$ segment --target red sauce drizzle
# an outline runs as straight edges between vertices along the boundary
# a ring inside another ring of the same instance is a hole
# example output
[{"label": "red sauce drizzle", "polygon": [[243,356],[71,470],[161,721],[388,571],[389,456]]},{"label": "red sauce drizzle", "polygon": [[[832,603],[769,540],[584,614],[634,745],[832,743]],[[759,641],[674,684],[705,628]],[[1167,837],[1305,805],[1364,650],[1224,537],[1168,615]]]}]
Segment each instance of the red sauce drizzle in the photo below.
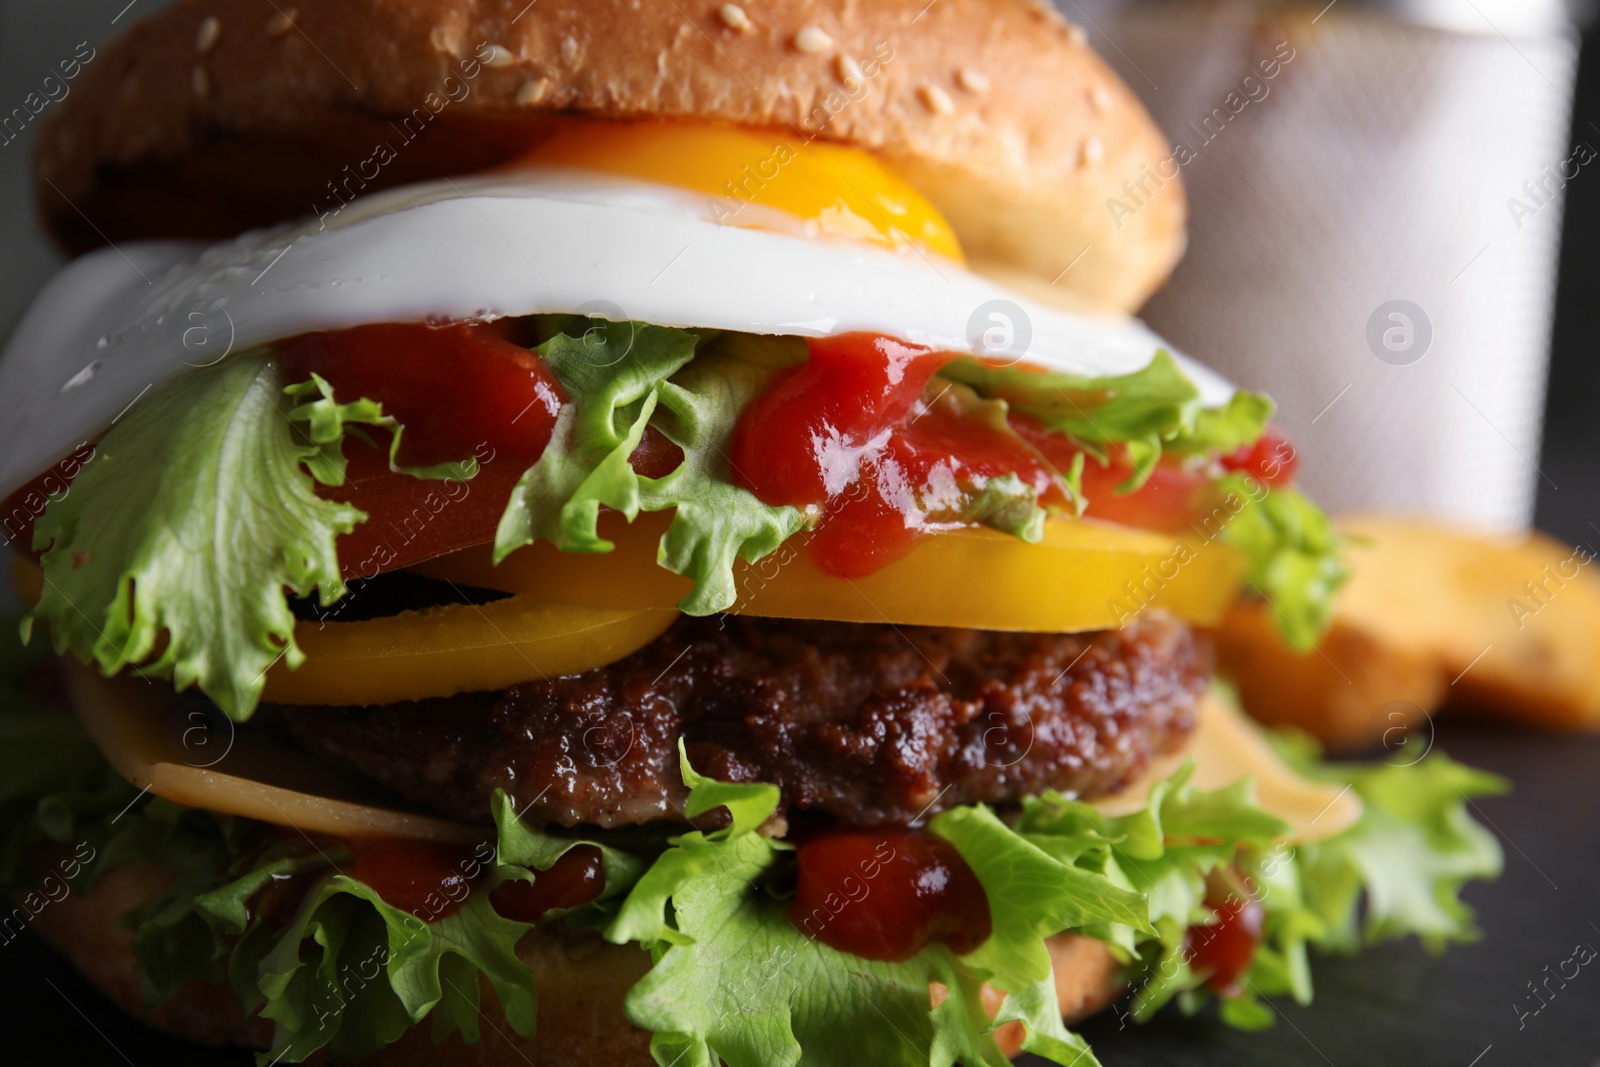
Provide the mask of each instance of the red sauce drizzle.
[{"label": "red sauce drizzle", "polygon": [[952,845],[938,837],[913,831],[833,831],[807,840],[798,846],[798,881],[796,895],[788,911],[789,921],[804,933],[836,949],[872,960],[897,961],[907,960],[931,942],[943,942],[959,955],[974,950],[990,936],[992,924],[988,901],[979,881]]},{"label": "red sauce drizzle", "polygon": [[1014,472],[1047,502],[1066,503],[1053,468],[1028,444],[1000,427],[921,402],[931,377],[955,356],[876,335],[853,333],[809,341],[809,361],[778,376],[766,393],[746,408],[736,427],[730,448],[735,480],[769,504],[823,507],[823,520],[807,546],[823,571],[845,577],[863,577],[900,557],[934,524],[960,521],[962,507],[993,477]]},{"label": "red sauce drizzle", "polygon": [[1223,996],[1238,995],[1243,977],[1248,971],[1261,940],[1264,909],[1259,900],[1241,884],[1227,890],[1218,900],[1209,893],[1206,902],[1215,916],[1210,923],[1191,925],[1186,935],[1185,952],[1192,970],[1199,974],[1208,974],[1207,985]]},{"label": "red sauce drizzle", "polygon": [[388,904],[427,922],[437,921],[454,913],[472,892],[473,877],[482,867],[473,859],[471,850],[458,846],[429,842],[385,839],[355,844],[355,862],[345,873],[370,887]]},{"label": "red sauce drizzle", "polygon": [[535,872],[534,881],[513,881],[502,883],[491,892],[490,899],[496,911],[505,918],[524,923],[538,923],[549,911],[570,909],[593,901],[603,892],[605,885],[602,857],[599,849],[590,845],[580,845],[569,850],[548,870]]}]

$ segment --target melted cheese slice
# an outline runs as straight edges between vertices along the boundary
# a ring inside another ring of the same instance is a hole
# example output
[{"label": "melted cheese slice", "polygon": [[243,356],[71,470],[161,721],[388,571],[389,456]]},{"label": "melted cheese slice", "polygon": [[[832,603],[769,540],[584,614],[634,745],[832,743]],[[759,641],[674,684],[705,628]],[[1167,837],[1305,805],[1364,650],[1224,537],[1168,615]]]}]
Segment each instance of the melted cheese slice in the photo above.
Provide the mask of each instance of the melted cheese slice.
[{"label": "melted cheese slice", "polygon": [[260,741],[216,716],[191,715],[165,682],[144,682],[132,677],[105,678],[90,668],[68,663],[68,686],[74,708],[90,736],[120,775],[134,785],[176,803],[292,828],[306,835],[326,835],[344,839],[407,838],[471,844],[483,840],[485,830],[405,809],[348,775],[340,775],[305,752]]},{"label": "melted cheese slice", "polygon": [[1204,790],[1220,789],[1247,778],[1253,780],[1258,805],[1291,825],[1290,841],[1307,842],[1329,839],[1349,828],[1361,817],[1362,804],[1349,787],[1312,781],[1295,772],[1273,749],[1259,728],[1229,701],[1208,693],[1199,703],[1197,727],[1186,750],[1153,762],[1141,779],[1117,794],[1091,802],[1109,817],[1131,814],[1144,808],[1151,785],[1175,772],[1185,759],[1194,758],[1196,766],[1191,783]]},{"label": "melted cheese slice", "polygon": [[[162,683],[147,683],[131,677],[104,678],[89,668],[71,662],[67,679],[75,708],[93,740],[121,775],[137,786],[176,803],[292,828],[301,832],[350,839],[389,837],[470,843],[482,840],[483,829],[408,810],[298,749],[257,741],[241,727],[236,735],[225,721],[187,716],[179,699]],[[1276,755],[1256,727],[1225,702],[1210,696],[1202,701],[1199,725],[1188,750],[1155,764],[1136,785],[1095,805],[1109,816],[1140,811],[1152,782],[1173,772],[1188,756],[1196,759],[1195,785],[1214,790],[1248,777],[1254,779],[1260,806],[1292,825],[1291,841],[1323,840],[1345,830],[1361,816],[1361,803],[1347,790],[1301,778]]]}]

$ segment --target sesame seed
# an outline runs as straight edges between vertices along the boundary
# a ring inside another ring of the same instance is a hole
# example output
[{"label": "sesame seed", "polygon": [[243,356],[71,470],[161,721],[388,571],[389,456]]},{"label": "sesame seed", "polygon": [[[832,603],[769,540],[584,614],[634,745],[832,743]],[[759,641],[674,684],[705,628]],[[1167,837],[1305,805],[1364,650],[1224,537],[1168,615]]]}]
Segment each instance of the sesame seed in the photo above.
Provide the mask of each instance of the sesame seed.
[{"label": "sesame seed", "polygon": [[1091,136],[1084,141],[1081,149],[1079,163],[1080,168],[1086,168],[1098,165],[1104,160],[1104,146],[1099,137]]},{"label": "sesame seed", "polygon": [[569,36],[564,38],[560,46],[560,52],[562,60],[569,65],[573,64],[577,58],[579,50],[579,42],[573,37]]},{"label": "sesame seed", "polygon": [[865,80],[864,74],[858,62],[848,54],[840,53],[836,58],[835,62],[836,74],[841,83],[849,87],[863,84]]},{"label": "sesame seed", "polygon": [[753,27],[753,23],[741,7],[733,3],[723,3],[719,9],[719,14],[722,21],[727,27],[738,32],[749,32]]},{"label": "sesame seed", "polygon": [[1087,39],[1087,34],[1081,26],[1073,23],[1067,23],[1068,35],[1070,42],[1074,45],[1081,46],[1085,44]]},{"label": "sesame seed", "polygon": [[1103,85],[1098,85],[1090,90],[1089,95],[1090,102],[1096,111],[1106,111],[1112,106],[1113,98],[1109,89]]},{"label": "sesame seed", "polygon": [[193,90],[197,96],[204,98],[208,96],[210,91],[210,80],[206,70],[197,64],[193,69],[191,79]]},{"label": "sesame seed", "polygon": [[291,8],[276,13],[268,20],[267,29],[269,36],[276,37],[282,36],[294,28],[298,13],[297,9]]},{"label": "sesame seed", "polygon": [[798,32],[794,39],[794,47],[804,53],[819,53],[830,49],[833,44],[832,38],[822,29],[815,27],[805,27]]},{"label": "sesame seed", "polygon": [[516,96],[516,101],[519,105],[528,106],[536,104],[542,100],[546,93],[549,85],[549,78],[539,78],[527,81],[519,89]]},{"label": "sesame seed", "polygon": [[947,115],[954,112],[955,106],[949,95],[942,88],[929,84],[919,85],[917,92],[922,102],[931,112],[941,115]]},{"label": "sesame seed", "polygon": [[195,45],[198,52],[202,54],[209,52],[217,42],[221,31],[220,20],[215,16],[209,16],[200,23],[197,33]]},{"label": "sesame seed", "polygon": [[514,60],[512,52],[504,46],[499,44],[489,44],[486,50],[487,54],[483,61],[485,66],[493,68],[501,68],[511,65]]},{"label": "sesame seed", "polygon": [[957,83],[964,89],[973,93],[979,94],[988,92],[991,86],[989,77],[980,71],[970,67],[963,67],[958,70],[956,77]]}]

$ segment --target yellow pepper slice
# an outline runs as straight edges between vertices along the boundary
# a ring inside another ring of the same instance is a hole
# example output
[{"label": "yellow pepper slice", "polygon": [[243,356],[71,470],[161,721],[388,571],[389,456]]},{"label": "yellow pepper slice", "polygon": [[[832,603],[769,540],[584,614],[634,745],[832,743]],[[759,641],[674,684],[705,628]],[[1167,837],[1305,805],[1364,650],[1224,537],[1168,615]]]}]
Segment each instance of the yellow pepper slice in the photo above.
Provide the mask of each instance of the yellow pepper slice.
[{"label": "yellow pepper slice", "polygon": [[[1087,520],[1051,519],[1040,542],[1031,543],[981,527],[926,535],[908,554],[865,578],[841,579],[819,571],[805,550],[805,534],[797,536],[759,563],[735,567],[738,601],[731,611],[761,616],[1047,632],[1069,632],[1117,627],[1154,606],[1201,625],[1215,624],[1236,596],[1242,580],[1243,561],[1226,546]],[[419,565],[418,572],[472,586],[509,591],[552,602],[621,608],[669,607],[690,590],[690,582],[656,564],[657,543],[671,514],[642,515],[630,526],[619,513],[603,514],[599,532],[618,546],[609,554],[563,554],[544,541],[519,549],[495,567],[489,546],[465,550]]]},{"label": "yellow pepper slice", "polygon": [[280,661],[267,675],[263,700],[288,704],[379,704],[503,688],[525,681],[576,673],[617,661],[658,637],[678,615],[672,609],[599,607],[541,602],[522,595],[480,605],[450,605],[357,622],[329,623],[300,622],[294,638],[307,657],[299,669],[290,672]]},{"label": "yellow pepper slice", "polygon": [[[503,688],[525,681],[577,673],[618,661],[661,635],[679,614],[669,606],[591,606],[547,602],[516,596],[482,605],[449,605],[357,622],[331,623],[298,622],[294,636],[307,661],[291,672],[281,660],[266,675],[263,700],[284,704],[373,705]],[[30,560],[17,556],[11,566],[14,586],[29,605],[38,602],[43,583],[42,570]]]}]

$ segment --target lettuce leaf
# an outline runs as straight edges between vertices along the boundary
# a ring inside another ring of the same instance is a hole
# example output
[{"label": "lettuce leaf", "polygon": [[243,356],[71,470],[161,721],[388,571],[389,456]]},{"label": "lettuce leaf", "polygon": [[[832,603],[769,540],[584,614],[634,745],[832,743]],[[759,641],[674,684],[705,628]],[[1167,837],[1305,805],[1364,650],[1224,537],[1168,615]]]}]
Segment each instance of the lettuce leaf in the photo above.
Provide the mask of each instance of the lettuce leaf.
[{"label": "lettuce leaf", "polygon": [[985,806],[963,806],[941,813],[930,822],[929,830],[953,844],[977,876],[990,902],[993,931],[990,938],[963,961],[1004,989],[1026,990],[1048,979],[1052,968],[1043,940],[1066,929],[1086,929],[1100,923],[1123,925],[1139,933],[1152,934],[1146,900],[1097,871],[1077,865],[1076,858],[1057,857],[1002,822]]},{"label": "lettuce leaf", "polygon": [[[489,902],[494,887],[508,880],[534,881],[572,849],[584,845],[600,849],[606,887],[597,901],[551,916],[580,928],[601,927],[647,865],[648,858],[590,840],[551,835],[520,822],[512,798],[498,791],[492,801],[496,829],[459,863],[469,885],[441,891],[424,903],[425,918],[386,904],[371,887],[343,871],[352,856],[343,847],[276,837],[221,864],[212,856],[211,869],[130,916],[147,1002],[158,1005],[190,980],[228,981],[242,1004],[275,1023],[273,1045],[260,1062],[298,1062],[326,1047],[338,1060],[371,1055],[426,1018],[437,1041],[458,1031],[469,1044],[479,1040],[479,975],[488,980],[513,1031],[527,1038],[534,1034],[537,1011],[531,973],[516,954],[516,943],[533,925],[502,918]],[[271,891],[289,883],[301,885],[306,896],[286,924],[271,918]],[[151,818],[148,807],[138,809],[138,818]]]},{"label": "lettuce leaf", "polygon": [[477,474],[476,457],[424,467],[403,467],[398,461],[403,435],[403,426],[395,417],[383,415],[382,405],[365,397],[350,403],[338,403],[330,384],[314,372],[308,380],[285,387],[285,394],[297,401],[287,412],[288,419],[301,427],[304,438],[317,448],[317,453],[307,461],[307,467],[320,483],[331,486],[343,485],[347,466],[342,447],[344,435],[349,432],[376,449],[378,443],[359,427],[370,426],[387,432],[390,440],[388,452],[390,470],[424,479],[469,480]]},{"label": "lettuce leaf", "polygon": [[1231,451],[1261,438],[1274,409],[1266,396],[1239,391],[1224,408],[1203,409],[1199,391],[1165,350],[1159,350],[1146,368],[1121,376],[1090,377],[1056,372],[1038,372],[1023,366],[991,366],[973,358],[958,359],[941,370],[943,375],[972,387],[984,396],[1005,400],[1011,407],[1070,437],[1104,461],[1116,444],[1134,467],[1134,473],[1117,491],[1131,492],[1144,484],[1165,450],[1182,455]]},{"label": "lettuce leaf", "polygon": [[[843,953],[804,933],[787,919],[785,901],[764,888],[791,847],[757,832],[776,808],[779,793],[773,786],[720,783],[698,776],[683,756],[682,771],[691,792],[684,811],[692,817],[720,806],[730,811],[731,824],[722,830],[681,834],[634,887],[605,936],[617,943],[639,942],[651,950],[656,964],[628,995],[624,1009],[633,1022],[653,1032],[651,1051],[661,1065],[752,1067],[821,1063],[1006,1065],[991,1035],[994,1027],[982,1008],[981,986],[992,975],[980,953],[961,960],[942,944],[932,944],[904,963],[871,961]],[[1005,967],[1030,974],[1018,997],[1007,997],[1003,1014],[1028,1026],[1027,1047],[1064,1063],[1096,1063],[1084,1042],[1066,1031],[1054,1009],[1056,998],[1048,957],[1037,931],[1077,916],[1139,920],[1138,898],[1108,885],[1098,894],[1090,876],[1052,880],[1064,867],[1026,844],[987,811],[964,809],[970,816],[945,820],[952,843],[981,873],[1002,950],[1028,944],[1022,960]],[[929,993],[935,983],[946,992],[936,1006]]]},{"label": "lettuce leaf", "polygon": [[1350,954],[1366,944],[1414,933],[1436,949],[1450,942],[1477,939],[1472,911],[1458,897],[1466,882],[1497,877],[1504,858],[1495,835],[1472,818],[1468,810],[1473,797],[1503,795],[1510,787],[1503,778],[1467,767],[1437,752],[1413,765],[1324,765],[1300,756],[1303,773],[1350,784],[1366,805],[1362,820],[1345,835],[1300,849],[1306,904],[1327,926],[1323,947]]},{"label": "lettuce leaf", "polygon": [[[496,533],[495,561],[524,545],[545,537],[565,551],[609,552],[614,546],[595,531],[602,504],[633,520],[640,511],[677,511],[657,554],[661,566],[694,580],[694,587],[678,606],[688,614],[705,615],[731,608],[737,596],[731,568],[738,557],[755,563],[805,526],[804,515],[792,507],[771,507],[732,482],[725,447],[742,407],[763,387],[771,368],[725,351],[696,355],[696,333],[635,323],[580,320],[587,328],[579,337],[559,332],[536,349],[569,394],[547,449],[516,486]],[[628,463],[647,426],[654,425],[685,452],[682,465],[661,479],[640,478]]]},{"label": "lettuce leaf", "polygon": [[568,394],[545,451],[517,483],[500,522],[495,541],[496,563],[517,548],[544,537],[564,551],[610,552],[614,544],[599,537],[595,527],[602,504],[633,520],[640,510],[639,480],[629,463],[656,406],[660,384],[693,358],[697,338],[687,331],[597,320],[581,337],[559,332],[535,349]]},{"label": "lettuce leaf", "polygon": [[[1057,373],[1037,373],[1018,366],[992,367],[971,359],[956,360],[941,372],[1065,434],[1104,463],[1114,447],[1134,466],[1134,473],[1116,491],[1131,492],[1142,486],[1164,454],[1213,457],[1253,443],[1263,435],[1275,408],[1264,395],[1239,391],[1221,408],[1202,408],[1198,391],[1167,353],[1159,351],[1147,368],[1124,376],[1093,378]],[[1270,604],[1282,635],[1294,647],[1308,652],[1332,620],[1337,590],[1348,575],[1342,540],[1325,514],[1296,490],[1269,488],[1246,473],[1229,473],[1215,480],[1216,509],[1191,524],[1206,537],[1218,537],[1243,555],[1250,591]]]},{"label": "lettuce leaf", "polygon": [[258,986],[266,1001],[259,1013],[276,1024],[273,1045],[263,1057],[266,1062],[298,1062],[325,1046],[336,1059],[357,1059],[372,1054],[431,1014],[435,1041],[457,1032],[471,1044],[479,1038],[479,974],[486,976],[513,1031],[527,1038],[534,1035],[537,1016],[532,974],[515,953],[516,942],[532,926],[503,918],[490,904],[488,886],[476,886],[456,909],[429,922],[386,903],[369,886],[343,874],[335,874],[312,892],[293,921],[258,965]]},{"label": "lettuce leaf", "polygon": [[1505,781],[1434,754],[1414,765],[1367,767],[1321,763],[1313,745],[1301,740],[1283,751],[1308,776],[1350,785],[1365,807],[1357,825],[1326,841],[1299,845],[1282,843],[1285,825],[1256,807],[1250,783],[1201,791],[1189,784],[1190,767],[1153,786],[1145,810],[1118,818],[1103,818],[1093,807],[1050,794],[1026,801],[1016,830],[1028,840],[1129,885],[1147,898],[1156,939],[1144,940],[1125,927],[1094,930],[1142,972],[1130,1011],[1141,1022],[1172,1000],[1191,1015],[1214,997],[1205,985],[1207,975],[1193,971],[1186,936],[1191,924],[1207,922],[1206,875],[1228,865],[1248,878],[1264,912],[1263,939],[1235,997],[1219,999],[1222,1021],[1249,1030],[1272,1024],[1274,1014],[1261,998],[1285,994],[1304,1004],[1313,999],[1308,950],[1349,953],[1365,943],[1416,935],[1432,948],[1477,937],[1471,911],[1458,897],[1466,881],[1498,877],[1503,861],[1495,837],[1467,815],[1471,797],[1504,793]]},{"label": "lettuce leaf", "polygon": [[[285,388],[275,361],[259,352],[180,376],[134,408],[108,431],[69,493],[51,502],[35,527],[33,547],[43,552],[44,592],[24,624],[25,635],[38,618],[48,622],[53,646],[111,674],[132,666],[142,674],[170,678],[179,691],[194,684],[234,719],[248,719],[260,697],[267,669],[281,658],[293,670],[305,659],[293,636],[294,621],[284,590],[305,598],[315,592],[325,608],[346,592],[335,552],[335,540],[366,518],[356,507],[320,498],[315,485],[339,486],[345,477],[341,440],[355,423],[369,424],[392,432],[391,458],[400,445],[399,427],[372,401],[338,405],[321,379]],[[464,477],[474,468],[452,464],[418,475]]]},{"label": "lettuce leaf", "polygon": [[1270,606],[1284,639],[1293,647],[1309,653],[1331,622],[1336,605],[1336,593],[1349,574],[1343,538],[1326,514],[1295,489],[1270,487],[1246,473],[1233,473],[1220,480],[1219,488],[1224,505],[1232,513],[1221,518],[1220,538],[1244,557],[1247,588]]},{"label": "lettuce leaf", "polygon": [[657,561],[665,568],[695,580],[695,589],[677,605],[687,614],[704,615],[730,609],[738,598],[732,572],[735,559],[756,563],[806,526],[806,517],[796,507],[771,507],[733,483],[727,444],[742,410],[763,391],[771,372],[771,365],[749,357],[744,346],[714,344],[703,349],[696,359],[661,387],[655,427],[684,451],[685,459],[679,468],[661,479],[642,479],[642,508],[648,511],[675,509],[674,520],[661,541]]}]

